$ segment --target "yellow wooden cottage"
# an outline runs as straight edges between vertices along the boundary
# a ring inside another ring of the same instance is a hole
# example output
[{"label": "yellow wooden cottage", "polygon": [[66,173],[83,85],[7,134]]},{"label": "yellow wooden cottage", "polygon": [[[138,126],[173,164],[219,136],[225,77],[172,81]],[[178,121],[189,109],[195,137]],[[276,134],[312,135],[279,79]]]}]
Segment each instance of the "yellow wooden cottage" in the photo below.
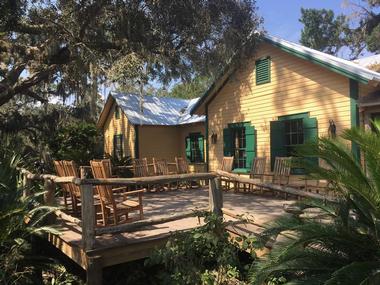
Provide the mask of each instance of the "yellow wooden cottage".
[{"label": "yellow wooden cottage", "polygon": [[191,170],[205,171],[205,155],[204,151],[205,121],[205,116],[201,115],[190,115],[190,109],[199,99],[186,100],[174,98],[150,96],[141,96],[134,94],[110,93],[107,99],[97,124],[97,127],[103,131],[104,135],[104,153],[119,158],[128,156],[132,158],[147,158],[150,162],[153,157],[166,159],[170,162],[174,161],[175,157],[187,157]]},{"label": "yellow wooden cottage", "polygon": [[267,172],[273,165],[276,156],[291,156],[295,147],[317,137],[338,134],[345,129],[353,126],[368,125],[369,119],[380,115],[380,74],[364,67],[359,64],[342,59],[272,36],[264,36],[258,46],[254,57],[234,69],[230,68],[215,81],[209,89],[193,107],[191,114],[206,115],[207,158],[209,170],[214,170],[220,167],[223,156],[234,156],[235,171],[245,172],[249,169],[252,159],[257,156],[267,156]]}]

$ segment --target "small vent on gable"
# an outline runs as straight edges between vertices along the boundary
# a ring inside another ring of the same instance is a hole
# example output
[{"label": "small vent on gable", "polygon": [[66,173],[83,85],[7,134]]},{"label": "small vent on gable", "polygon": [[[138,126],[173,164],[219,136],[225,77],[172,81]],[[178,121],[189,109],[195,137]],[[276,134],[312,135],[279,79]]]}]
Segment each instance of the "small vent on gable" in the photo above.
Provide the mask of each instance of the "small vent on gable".
[{"label": "small vent on gable", "polygon": [[256,85],[258,85],[268,83],[271,81],[271,61],[270,57],[266,57],[268,58],[263,58],[258,60],[255,62],[256,70]]}]

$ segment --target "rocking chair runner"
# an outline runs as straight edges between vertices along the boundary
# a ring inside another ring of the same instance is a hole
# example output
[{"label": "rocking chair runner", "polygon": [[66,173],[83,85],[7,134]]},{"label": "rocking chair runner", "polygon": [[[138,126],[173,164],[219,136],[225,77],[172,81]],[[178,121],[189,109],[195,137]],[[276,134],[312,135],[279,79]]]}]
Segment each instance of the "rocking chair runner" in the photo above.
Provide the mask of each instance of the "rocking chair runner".
[{"label": "rocking chair runner", "polygon": [[[127,188],[125,187],[114,188],[113,189],[111,185],[97,185],[96,188],[98,192],[101,204],[103,223],[104,227],[110,224],[115,225],[119,224],[121,222],[129,222],[129,213],[135,211],[139,211],[139,218],[143,220],[143,207],[142,200],[143,190],[139,190],[122,193],[117,193],[117,191],[124,190]],[[93,175],[96,178],[111,178],[111,174],[108,167],[107,162],[103,161],[89,161],[92,169]],[[127,200],[128,196],[137,196],[138,201],[128,199]],[[126,220],[120,220],[124,215]]]}]

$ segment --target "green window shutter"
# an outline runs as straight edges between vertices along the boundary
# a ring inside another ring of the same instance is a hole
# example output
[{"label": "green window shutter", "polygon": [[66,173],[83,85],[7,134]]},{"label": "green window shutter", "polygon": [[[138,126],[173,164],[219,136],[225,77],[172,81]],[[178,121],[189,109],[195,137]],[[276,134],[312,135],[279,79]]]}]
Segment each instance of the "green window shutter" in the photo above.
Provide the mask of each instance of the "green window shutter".
[{"label": "green window shutter", "polygon": [[224,156],[233,156],[233,144],[232,131],[230,128],[226,128],[224,129],[223,130],[223,139],[224,145],[223,149],[224,153]]},{"label": "green window shutter", "polygon": [[271,61],[270,57],[265,58],[261,59],[260,59],[255,62],[256,70],[256,85],[258,85],[268,83],[271,81]]},{"label": "green window shutter", "polygon": [[248,125],[250,126],[245,126],[246,147],[246,168],[250,169],[253,160],[256,156],[256,134],[254,126],[252,126]]},{"label": "green window shutter", "polygon": [[[316,143],[318,139],[318,123],[316,118],[304,118],[303,121],[304,142],[305,143]],[[312,164],[317,165],[318,165],[318,159],[317,157],[309,158],[308,159]]]},{"label": "green window shutter", "polygon": [[199,162],[203,162],[204,160],[204,138],[203,136],[199,136],[198,138],[198,142],[200,154],[200,159],[201,161]]},{"label": "green window shutter", "polygon": [[115,108],[115,119],[120,119],[120,109],[118,105],[116,105]]},{"label": "green window shutter", "polygon": [[192,162],[191,155],[191,139],[190,137],[186,137],[185,142],[185,147],[186,147],[185,149],[186,157],[188,161]]},{"label": "green window shutter", "polygon": [[282,157],[286,156],[285,139],[285,131],[284,122],[282,121],[271,121],[270,124],[270,131],[271,163],[271,167],[273,171],[273,169],[276,156],[277,157]]},{"label": "green window shutter", "polygon": [[317,119],[315,118],[303,118],[303,125],[304,139],[304,143],[314,143],[317,141],[318,137],[318,126]]},{"label": "green window shutter", "polygon": [[117,135],[114,135],[114,157],[120,159],[123,157],[123,135],[121,134]]}]

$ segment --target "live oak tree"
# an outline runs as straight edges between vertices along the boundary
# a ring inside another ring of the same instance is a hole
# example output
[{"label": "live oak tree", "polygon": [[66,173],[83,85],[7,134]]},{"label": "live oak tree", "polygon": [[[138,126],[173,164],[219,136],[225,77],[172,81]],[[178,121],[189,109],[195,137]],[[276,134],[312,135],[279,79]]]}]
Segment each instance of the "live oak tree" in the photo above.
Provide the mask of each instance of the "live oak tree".
[{"label": "live oak tree", "polygon": [[339,15],[335,16],[333,10],[317,9],[301,9],[301,15],[300,22],[305,24],[301,34],[301,43],[309,47],[317,49],[328,53],[335,54],[343,47],[347,47],[350,51],[350,58],[353,59],[358,57],[365,50],[376,53],[380,53],[380,11],[379,13],[380,4],[380,0],[363,0],[355,4],[351,3],[355,12],[351,15]]},{"label": "live oak tree", "polygon": [[325,52],[329,54],[336,55],[342,47],[346,45],[346,42],[344,37],[344,33],[348,28],[346,16],[340,15],[336,17],[332,10],[322,9],[307,9],[301,8],[301,17],[299,20],[304,26],[301,32],[301,37],[300,41],[303,45]]},{"label": "live oak tree", "polygon": [[255,42],[253,37],[246,43],[247,36],[260,25],[261,20],[256,14],[255,0],[194,0],[190,1],[152,0],[145,1],[131,0],[95,0],[91,1],[77,0],[5,0],[0,2],[0,107],[19,95],[27,96],[43,102],[52,94],[64,96],[75,95],[78,100],[89,100],[94,108],[98,86],[107,80],[121,83],[125,81],[146,82],[154,79],[165,84],[174,79],[190,78],[194,72],[201,74],[217,74],[233,53],[237,59],[250,53]]}]

